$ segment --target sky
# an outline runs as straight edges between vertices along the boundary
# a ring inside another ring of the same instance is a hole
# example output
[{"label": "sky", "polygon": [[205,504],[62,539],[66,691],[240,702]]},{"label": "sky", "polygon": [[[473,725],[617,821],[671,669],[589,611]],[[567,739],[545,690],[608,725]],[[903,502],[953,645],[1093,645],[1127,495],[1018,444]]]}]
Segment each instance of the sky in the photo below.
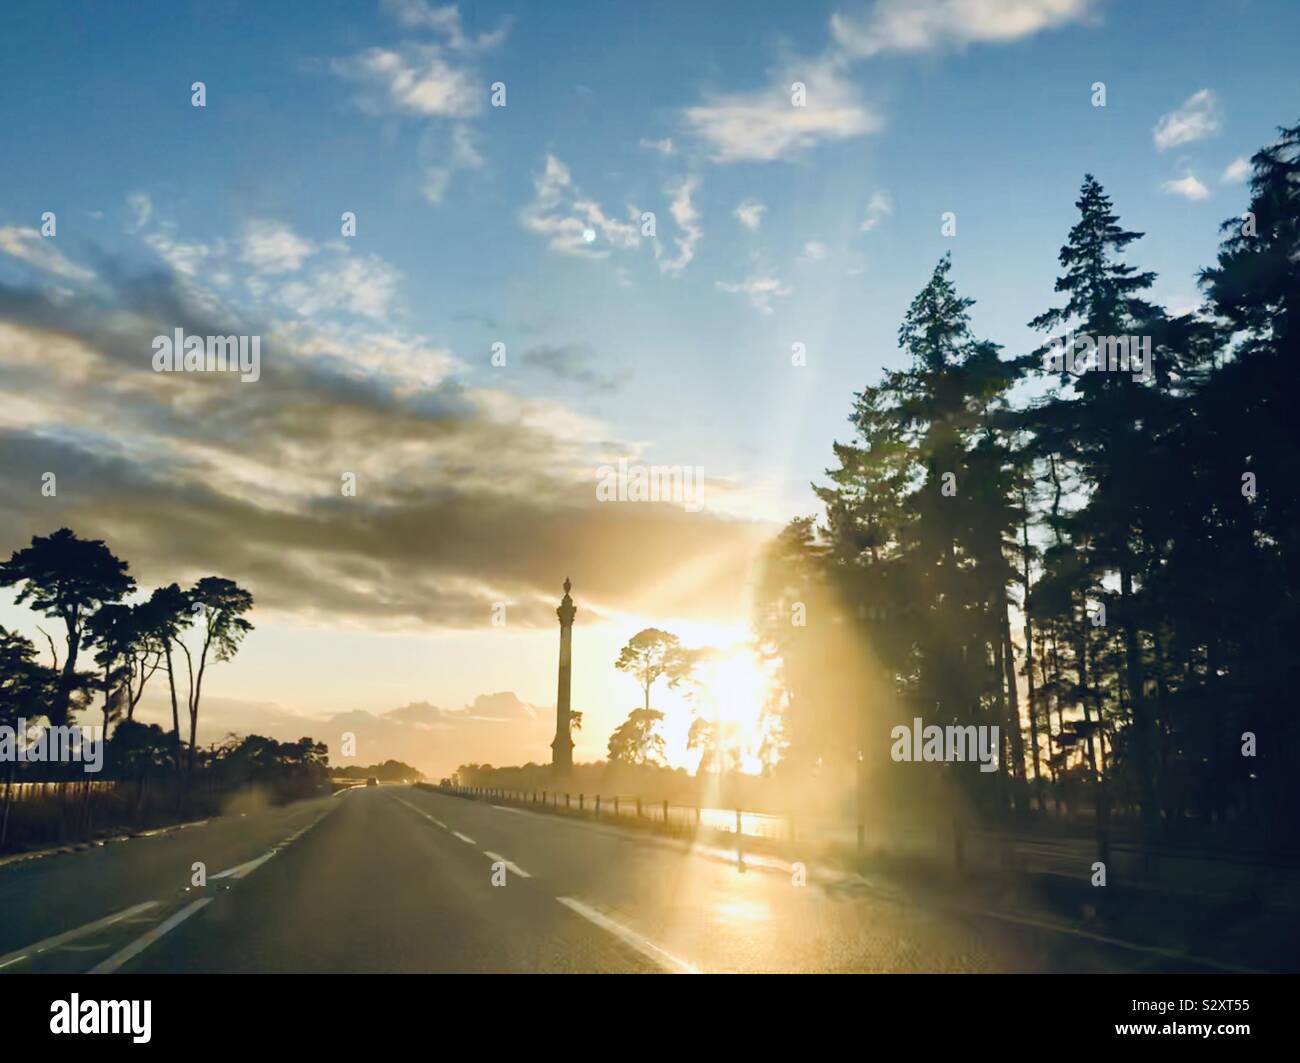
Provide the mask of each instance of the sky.
[{"label": "sky", "polygon": [[[818,510],[810,485],[831,462],[855,392],[901,361],[894,335],[909,302],[946,252],[978,333],[1018,354],[1038,344],[1025,322],[1056,302],[1051,284],[1084,173],[1098,176],[1127,226],[1146,233],[1130,259],[1159,275],[1153,295],[1177,313],[1197,305],[1196,270],[1213,260],[1219,222],[1245,208],[1247,157],[1297,114],[1297,5],[1259,0],[878,0],[862,3],[463,3],[9,3],[0,15],[0,554],[63,525],[110,543],[145,588],[219,573],[254,592],[256,628],[235,660],[211,671],[208,732],[328,720],[318,737],[333,746],[341,721],[424,705],[387,722],[422,727],[425,763],[543,759],[555,694],[556,605],[567,575],[576,599],[574,706],[587,713],[576,756],[591,760],[640,694],[612,665],[624,640],[647,624],[723,649],[744,643],[755,557],[784,521]],[[154,372],[152,340],[179,327],[191,335],[259,335],[261,378]],[[600,470],[618,463],[703,469],[699,504],[599,500]],[[39,639],[32,615],[0,596],[0,622]],[[677,716],[669,749],[683,763],[685,707],[665,696]],[[370,746],[396,756],[401,734]]]}]

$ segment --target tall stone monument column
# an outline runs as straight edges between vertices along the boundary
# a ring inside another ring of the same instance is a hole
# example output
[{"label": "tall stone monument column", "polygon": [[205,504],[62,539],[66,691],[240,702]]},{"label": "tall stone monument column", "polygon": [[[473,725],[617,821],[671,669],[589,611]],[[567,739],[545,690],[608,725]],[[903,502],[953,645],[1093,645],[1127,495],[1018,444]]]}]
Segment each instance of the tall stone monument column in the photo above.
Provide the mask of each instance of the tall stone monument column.
[{"label": "tall stone monument column", "polygon": [[572,625],[577,612],[570,595],[571,583],[567,576],[563,585],[565,593],[559,606],[556,610],[560,625],[560,647],[555,738],[551,744],[553,773],[557,776],[567,774],[572,768],[572,752],[574,744],[571,735],[571,705],[570,700],[572,657]]}]

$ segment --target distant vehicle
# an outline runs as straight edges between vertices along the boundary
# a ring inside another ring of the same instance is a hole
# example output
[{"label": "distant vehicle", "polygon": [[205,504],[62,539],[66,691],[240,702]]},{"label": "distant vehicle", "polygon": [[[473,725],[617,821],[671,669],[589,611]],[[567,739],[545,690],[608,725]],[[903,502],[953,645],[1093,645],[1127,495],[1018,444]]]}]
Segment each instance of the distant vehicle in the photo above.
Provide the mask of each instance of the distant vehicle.
[{"label": "distant vehicle", "polygon": [[369,787],[378,785],[378,781],[376,777],[369,777],[366,781],[366,786]]}]

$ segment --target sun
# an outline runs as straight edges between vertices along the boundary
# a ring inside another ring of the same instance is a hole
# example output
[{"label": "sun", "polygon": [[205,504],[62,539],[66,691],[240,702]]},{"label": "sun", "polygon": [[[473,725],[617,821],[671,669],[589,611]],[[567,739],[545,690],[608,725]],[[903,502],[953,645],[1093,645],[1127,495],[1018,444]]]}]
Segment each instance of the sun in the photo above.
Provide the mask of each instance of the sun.
[{"label": "sun", "polygon": [[726,651],[701,666],[699,678],[700,693],[696,701],[699,715],[717,725],[725,757],[743,772],[756,774],[763,769],[762,749],[765,733],[764,707],[770,696],[772,680],[769,669],[751,648],[744,646]]}]

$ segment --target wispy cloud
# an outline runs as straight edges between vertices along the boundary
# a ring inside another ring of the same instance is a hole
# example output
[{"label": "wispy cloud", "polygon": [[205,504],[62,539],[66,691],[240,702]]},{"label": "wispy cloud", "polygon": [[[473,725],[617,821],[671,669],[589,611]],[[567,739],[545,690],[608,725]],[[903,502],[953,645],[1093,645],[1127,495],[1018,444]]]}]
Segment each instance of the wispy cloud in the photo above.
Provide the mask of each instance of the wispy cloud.
[{"label": "wispy cloud", "polygon": [[[866,9],[852,14],[837,12],[830,17],[828,46],[818,55],[788,59],[777,68],[765,86],[751,91],[707,94],[701,103],[685,108],[682,118],[687,132],[704,145],[714,163],[792,160],[820,144],[857,138],[880,130],[884,121],[864,100],[849,70],[862,59],[886,52],[919,52],[961,47],[973,43],[1003,43],[1090,18],[1097,0],[877,0]],[[796,96],[795,85],[803,86],[802,100]]]},{"label": "wispy cloud", "polygon": [[593,349],[587,344],[548,345],[527,348],[519,358],[525,368],[536,370],[563,382],[578,384],[599,392],[613,392],[631,376],[627,369],[611,369],[603,366]]},{"label": "wispy cloud", "polygon": [[[701,104],[686,108],[683,118],[690,133],[704,143],[714,162],[770,161],[794,158],[823,142],[855,138],[881,129],[882,121],[862,100],[856,87],[846,76],[841,63],[833,59],[821,59],[786,64],[766,87],[752,92],[714,94]],[[802,85],[806,91],[799,105],[791,86]]]},{"label": "wispy cloud", "polygon": [[670,213],[680,233],[673,239],[678,252],[672,258],[664,257],[661,243],[657,239],[654,246],[661,273],[679,273],[693,260],[696,246],[703,236],[699,213],[691,198],[699,186],[699,178],[684,178],[676,185],[670,207]]},{"label": "wispy cloud", "polygon": [[1241,183],[1247,180],[1251,172],[1250,160],[1243,156],[1235,159],[1225,168],[1220,179],[1222,183]]},{"label": "wispy cloud", "polygon": [[763,217],[767,210],[765,205],[755,200],[746,200],[735,208],[734,215],[741,225],[751,231],[757,231],[761,226]]},{"label": "wispy cloud", "polygon": [[756,275],[739,282],[716,281],[716,287],[722,291],[732,294],[742,294],[746,296],[753,307],[765,315],[773,313],[772,299],[785,297],[791,294],[794,289],[769,275]]},{"label": "wispy cloud", "polygon": [[520,212],[520,221],[525,229],[547,238],[549,247],[558,252],[580,257],[606,258],[612,249],[629,249],[640,246],[639,210],[633,205],[627,205],[628,221],[622,221],[607,214],[600,204],[582,194],[574,184],[569,168],[554,155],[548,153],[542,172],[534,177],[535,199]]},{"label": "wispy cloud", "polygon": [[385,322],[393,313],[398,294],[400,273],[376,254],[356,255],[343,250],[332,261],[312,271],[308,277],[290,282],[279,289],[276,297],[278,302],[301,317],[313,317],[329,312],[340,312]]},{"label": "wispy cloud", "polygon": [[439,46],[427,44],[407,44],[395,49],[371,47],[353,56],[332,61],[331,68],[335,73],[361,85],[358,104],[370,113],[381,114],[395,112],[432,117],[465,119],[479,115],[485,107],[484,89],[473,75],[469,67],[450,61]]},{"label": "wispy cloud", "polygon": [[920,52],[962,48],[969,44],[1013,42],[1047,30],[1087,20],[1098,8],[1097,0],[878,0],[859,14],[834,13],[830,22],[835,41],[851,56],[867,57],[886,52]]},{"label": "wispy cloud", "polygon": [[1177,108],[1161,117],[1153,130],[1153,141],[1156,149],[1161,151],[1208,137],[1219,131],[1222,124],[1222,110],[1213,92],[1207,87],[1192,94]]},{"label": "wispy cloud", "polygon": [[1203,183],[1191,173],[1181,178],[1164,182],[1161,186],[1162,190],[1170,194],[1176,195],[1191,201],[1200,201],[1209,197],[1209,191]]},{"label": "wispy cloud", "polygon": [[94,272],[70,261],[54,244],[52,238],[44,238],[37,229],[9,225],[0,227],[0,251],[12,256],[40,270],[69,280],[88,281],[94,278]]},{"label": "wispy cloud", "polygon": [[458,51],[480,50],[493,47],[501,42],[509,28],[509,22],[504,22],[497,29],[472,37],[465,33],[458,6],[453,4],[436,7],[424,0],[382,0],[381,6],[386,13],[401,25],[408,28],[433,30],[444,37],[449,48]]},{"label": "wispy cloud", "polygon": [[476,56],[499,45],[508,31],[508,22],[488,33],[470,37],[465,31],[456,5],[436,7],[423,0],[384,0],[383,9],[406,29],[432,32],[434,40],[407,40],[390,47],[373,46],[329,63],[330,71],[358,86],[356,103],[363,111],[377,116],[404,115],[426,119],[430,123],[420,141],[420,190],[425,199],[435,205],[443,203],[455,172],[481,169],[485,164],[472,123],[486,112],[488,87],[476,66]]},{"label": "wispy cloud", "polygon": [[803,263],[817,262],[825,258],[828,252],[828,249],[825,243],[815,240],[810,240],[805,243],[799,256],[799,261]]},{"label": "wispy cloud", "polygon": [[290,227],[280,222],[260,220],[248,223],[242,241],[241,261],[250,266],[256,272],[264,274],[276,274],[298,270],[313,250],[313,244],[294,233]]},{"label": "wispy cloud", "polygon": [[872,196],[868,204],[865,217],[860,226],[860,232],[870,232],[877,226],[882,219],[892,214],[893,210],[892,200],[887,192],[877,191]]},{"label": "wispy cloud", "polygon": [[482,169],[486,162],[476,146],[476,135],[470,126],[464,123],[455,125],[447,137],[429,133],[421,141],[420,152],[428,161],[423,162],[421,192],[427,201],[436,205],[443,202],[455,172]]}]

